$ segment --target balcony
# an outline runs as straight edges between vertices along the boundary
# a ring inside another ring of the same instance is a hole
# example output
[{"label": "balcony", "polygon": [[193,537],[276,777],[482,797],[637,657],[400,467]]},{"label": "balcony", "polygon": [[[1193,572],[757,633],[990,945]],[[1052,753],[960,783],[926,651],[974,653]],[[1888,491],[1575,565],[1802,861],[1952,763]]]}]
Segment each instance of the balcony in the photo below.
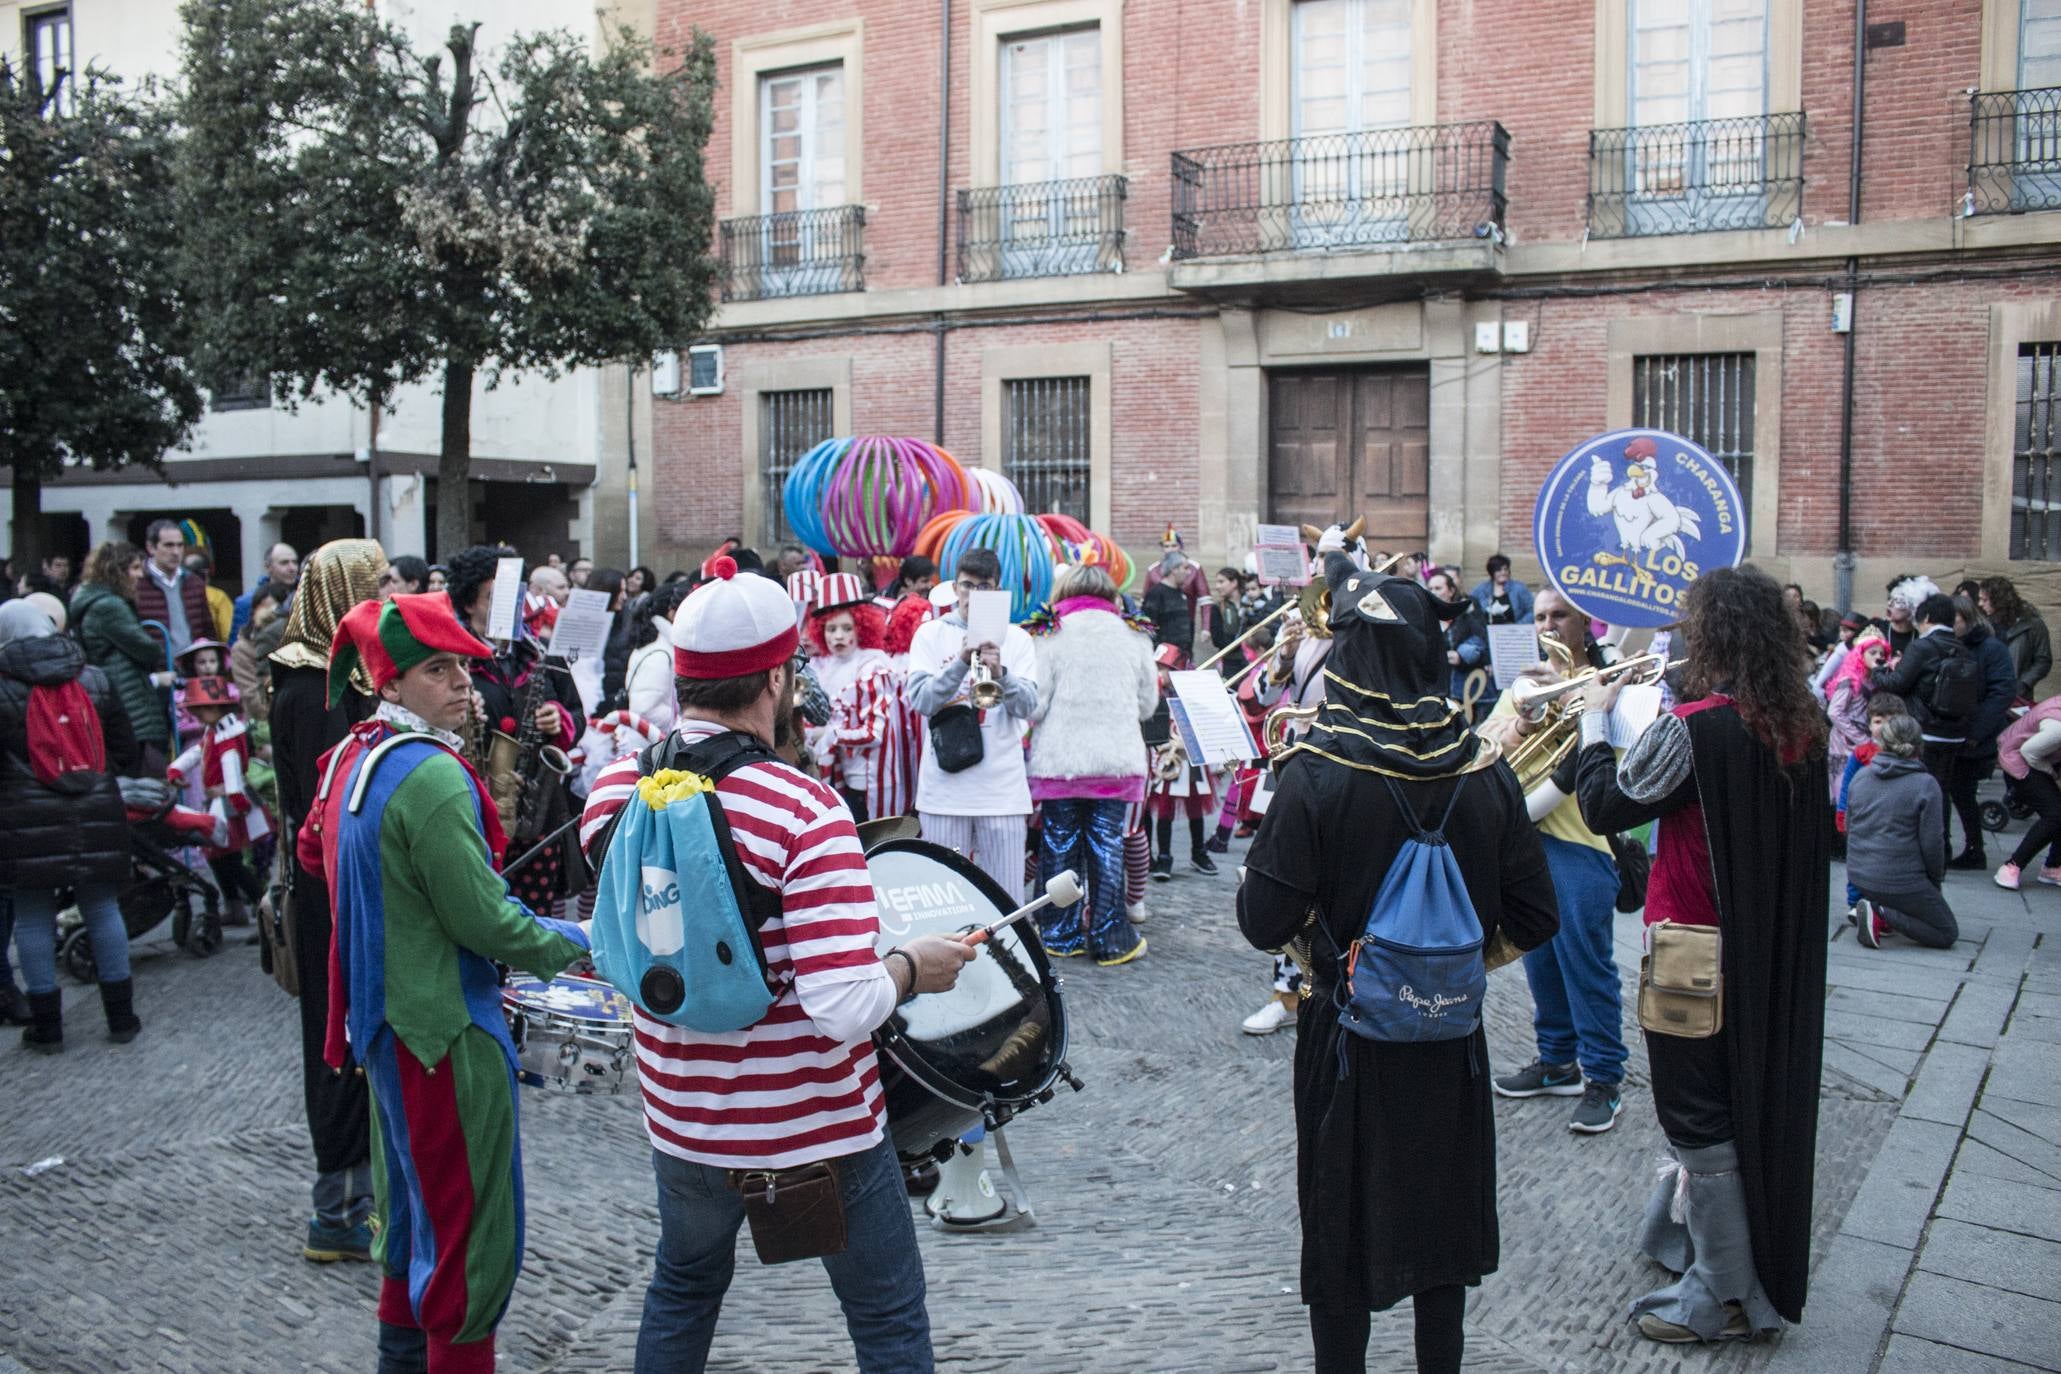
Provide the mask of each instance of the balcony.
[{"label": "balcony", "polygon": [[2061,208],[2061,87],[1976,93],[1972,98],[1968,189],[1963,204],[1964,214],[1972,216]]},{"label": "balcony", "polygon": [[726,220],[719,226],[725,277],[721,297],[725,303],[864,290],[864,206],[851,205],[826,209],[791,212]]},{"label": "balcony", "polygon": [[1495,121],[1375,130],[1180,151],[1172,155],[1174,284],[1192,290],[1332,281],[1344,277],[1475,275],[1495,270],[1505,208],[1510,134]]},{"label": "balcony", "polygon": [[1127,182],[1120,174],[1075,179],[960,190],[957,194],[957,267],[959,280],[968,283],[1123,271],[1124,216]]},{"label": "balcony", "polygon": [[1786,227],[1801,216],[1805,116],[1801,112],[1594,131],[1590,134],[1588,232],[1592,238],[1617,238]]}]

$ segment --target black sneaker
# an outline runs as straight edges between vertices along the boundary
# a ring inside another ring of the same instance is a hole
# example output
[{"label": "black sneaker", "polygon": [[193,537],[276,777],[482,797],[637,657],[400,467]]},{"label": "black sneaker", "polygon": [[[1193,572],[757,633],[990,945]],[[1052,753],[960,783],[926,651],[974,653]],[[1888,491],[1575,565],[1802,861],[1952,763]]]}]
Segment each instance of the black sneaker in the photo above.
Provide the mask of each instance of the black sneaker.
[{"label": "black sneaker", "polygon": [[1170,855],[1162,855],[1153,859],[1150,868],[1150,876],[1153,881],[1162,882],[1170,881],[1173,875],[1173,861]]},{"label": "black sneaker", "polygon": [[1206,850],[1194,850],[1191,855],[1191,866],[1197,871],[1206,875],[1215,876],[1220,872]]},{"label": "black sneaker", "polygon": [[1539,1060],[1514,1073],[1493,1079],[1492,1088],[1497,1095],[1509,1098],[1529,1098],[1543,1095],[1560,1096],[1577,1096],[1583,1092],[1583,1079],[1575,1064],[1548,1065]]},{"label": "black sneaker", "polygon": [[1985,851],[1971,848],[1964,851],[1950,860],[1946,866],[1954,870],[1986,870],[1988,866]]},{"label": "black sneaker", "polygon": [[1611,1130],[1622,1107],[1620,1084],[1591,1082],[1584,1088],[1580,1102],[1568,1121],[1568,1129],[1577,1133],[1598,1134]]},{"label": "black sneaker", "polygon": [[1228,832],[1220,830],[1205,842],[1204,849],[1211,854],[1228,854],[1229,848],[1229,841]]}]

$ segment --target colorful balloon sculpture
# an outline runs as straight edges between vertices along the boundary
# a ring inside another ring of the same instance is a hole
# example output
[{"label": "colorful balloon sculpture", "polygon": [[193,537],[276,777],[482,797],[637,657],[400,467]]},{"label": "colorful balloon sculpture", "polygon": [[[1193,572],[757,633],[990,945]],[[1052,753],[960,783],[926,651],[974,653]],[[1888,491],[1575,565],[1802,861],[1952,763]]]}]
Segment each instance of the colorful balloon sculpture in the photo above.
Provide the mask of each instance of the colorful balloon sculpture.
[{"label": "colorful balloon sculpture", "polygon": [[798,459],[782,490],[789,525],[803,543],[824,556],[900,556],[914,551],[917,533],[940,511],[967,511],[983,502],[982,488],[948,452],[922,440],[874,436],[828,439]]}]

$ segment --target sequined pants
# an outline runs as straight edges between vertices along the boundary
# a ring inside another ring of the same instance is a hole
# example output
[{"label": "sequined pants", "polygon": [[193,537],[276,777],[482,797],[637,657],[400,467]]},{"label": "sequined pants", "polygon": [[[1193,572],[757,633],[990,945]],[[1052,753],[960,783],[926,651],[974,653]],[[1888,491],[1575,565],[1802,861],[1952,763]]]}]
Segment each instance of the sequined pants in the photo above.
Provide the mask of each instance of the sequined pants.
[{"label": "sequined pants", "polygon": [[1125,916],[1124,825],[1125,803],[1117,800],[1063,798],[1043,802],[1041,881],[1071,867],[1084,881],[1088,896],[1068,908],[1040,912],[1040,933],[1047,950],[1056,955],[1078,954],[1084,947],[1098,960],[1115,959],[1127,953],[1140,938]]}]

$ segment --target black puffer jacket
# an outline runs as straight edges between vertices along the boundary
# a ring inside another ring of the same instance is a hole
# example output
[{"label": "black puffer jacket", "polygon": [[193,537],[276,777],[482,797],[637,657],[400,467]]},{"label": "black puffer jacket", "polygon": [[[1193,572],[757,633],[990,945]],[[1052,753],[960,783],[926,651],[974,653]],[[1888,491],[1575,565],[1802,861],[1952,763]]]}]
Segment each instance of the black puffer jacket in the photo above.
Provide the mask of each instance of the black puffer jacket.
[{"label": "black puffer jacket", "polygon": [[[124,882],[130,875],[128,826],[114,774],[133,765],[138,748],[120,699],[101,670],[87,665],[82,647],[65,636],[53,634],[14,641],[0,648],[0,829],[7,836],[0,848],[0,889],[54,889],[84,882]],[[27,715],[31,687],[63,684],[78,678],[99,715],[107,756],[108,771],[90,776],[76,792],[47,786],[37,781],[28,758]]]}]

